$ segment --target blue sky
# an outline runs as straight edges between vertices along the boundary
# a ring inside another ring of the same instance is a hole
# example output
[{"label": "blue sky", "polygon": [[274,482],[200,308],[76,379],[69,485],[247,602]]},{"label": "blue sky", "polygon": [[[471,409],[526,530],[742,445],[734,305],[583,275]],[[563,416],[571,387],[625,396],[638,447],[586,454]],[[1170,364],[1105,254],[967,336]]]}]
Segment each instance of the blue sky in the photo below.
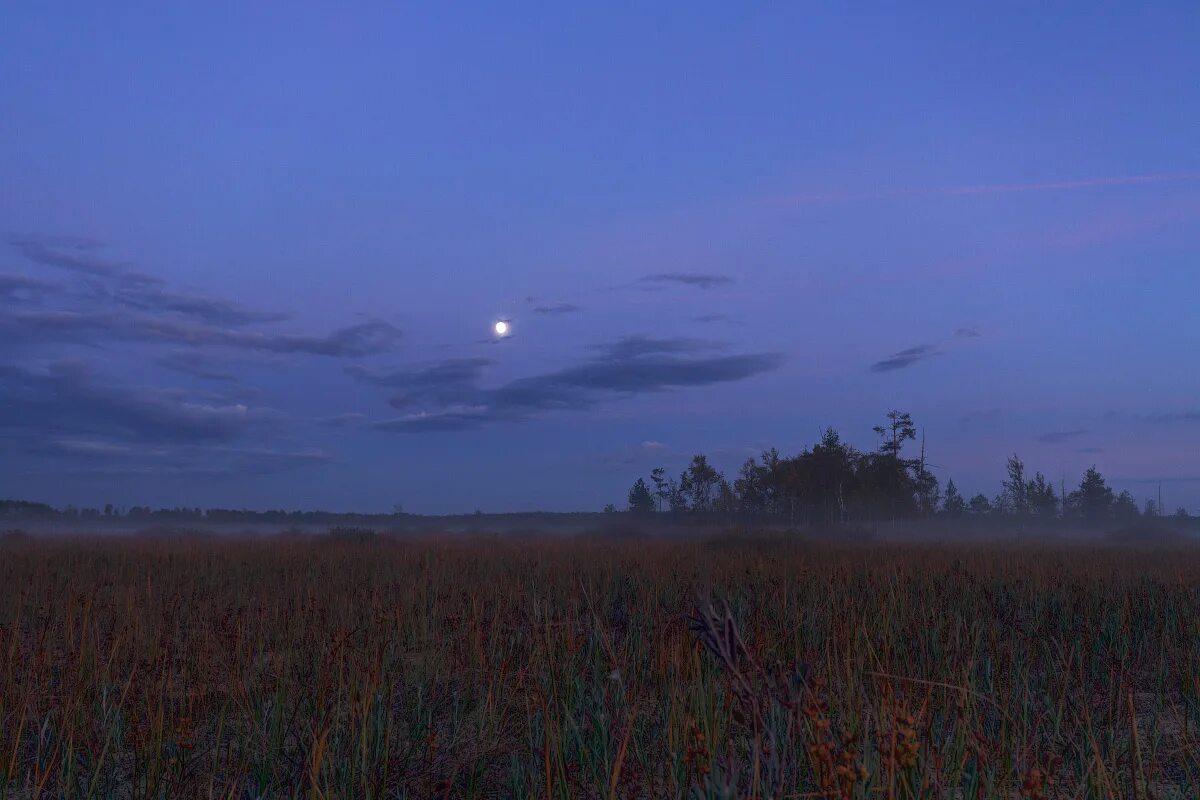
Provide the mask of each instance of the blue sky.
[{"label": "blue sky", "polygon": [[[1200,510],[1200,269],[1200,48],[1200,8],[1193,3],[973,7],[956,4],[835,10],[789,4],[523,4],[516,10],[477,5],[178,4],[57,4],[9,8],[0,37],[0,440],[0,494],[63,504],[136,504],[442,511],[599,508],[658,463],[676,471],[692,452],[707,451],[727,471],[766,445],[796,452],[831,424],[862,448],[875,446],[871,429],[891,407],[914,413],[942,479],[994,494],[1008,453],[1068,483],[1093,462],[1120,487]],[[512,319],[514,336],[497,343],[488,331],[496,318]]]}]

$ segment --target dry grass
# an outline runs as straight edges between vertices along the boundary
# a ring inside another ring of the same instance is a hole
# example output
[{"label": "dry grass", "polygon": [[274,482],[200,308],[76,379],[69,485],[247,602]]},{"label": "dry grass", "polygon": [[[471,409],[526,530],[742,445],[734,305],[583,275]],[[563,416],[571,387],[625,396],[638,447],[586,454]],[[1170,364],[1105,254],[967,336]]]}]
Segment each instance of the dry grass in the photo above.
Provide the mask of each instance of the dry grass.
[{"label": "dry grass", "polygon": [[712,542],[500,540],[395,541],[214,540],[29,540],[0,543],[0,797],[604,797],[1141,798],[1196,797],[1200,791],[1200,553],[1039,547],[833,546],[774,540]]}]

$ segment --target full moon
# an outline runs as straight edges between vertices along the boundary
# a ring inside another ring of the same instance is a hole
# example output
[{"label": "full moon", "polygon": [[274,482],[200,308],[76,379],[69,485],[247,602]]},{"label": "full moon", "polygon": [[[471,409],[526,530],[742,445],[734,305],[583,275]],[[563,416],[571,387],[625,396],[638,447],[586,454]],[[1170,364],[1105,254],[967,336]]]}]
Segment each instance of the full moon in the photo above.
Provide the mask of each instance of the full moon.
[{"label": "full moon", "polygon": [[494,325],[494,331],[497,336],[504,336],[509,333],[510,327],[508,322],[502,320],[496,322]]}]

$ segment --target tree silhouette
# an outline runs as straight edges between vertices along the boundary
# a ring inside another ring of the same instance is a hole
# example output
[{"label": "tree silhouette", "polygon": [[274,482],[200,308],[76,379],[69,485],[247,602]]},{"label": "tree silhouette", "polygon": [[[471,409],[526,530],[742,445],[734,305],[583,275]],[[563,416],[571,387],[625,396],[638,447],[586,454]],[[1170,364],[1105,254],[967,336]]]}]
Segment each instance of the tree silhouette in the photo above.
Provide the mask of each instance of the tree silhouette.
[{"label": "tree silhouette", "polygon": [[966,510],[966,502],[951,479],[947,482],[943,504],[943,510],[946,515],[957,518],[962,516]]},{"label": "tree silhouette", "polygon": [[1008,477],[1003,483],[1004,507],[1010,513],[1020,516],[1024,516],[1030,513],[1025,476],[1025,467],[1023,461],[1014,453],[1007,461],[1006,468]]},{"label": "tree silhouette", "polygon": [[991,502],[984,494],[980,493],[972,497],[968,504],[968,509],[970,514],[977,517],[987,516],[993,513],[993,508]]},{"label": "tree silhouette", "polygon": [[628,496],[628,510],[632,513],[640,515],[648,515],[655,513],[655,502],[654,497],[646,483],[642,478],[638,478],[629,491]]},{"label": "tree silhouette", "polygon": [[[1068,495],[1068,505],[1074,515],[1090,526],[1097,526],[1111,519],[1115,500],[1113,490],[1108,487],[1104,478],[1093,465],[1085,472],[1078,489]],[[1136,515],[1136,502],[1132,507]]]}]

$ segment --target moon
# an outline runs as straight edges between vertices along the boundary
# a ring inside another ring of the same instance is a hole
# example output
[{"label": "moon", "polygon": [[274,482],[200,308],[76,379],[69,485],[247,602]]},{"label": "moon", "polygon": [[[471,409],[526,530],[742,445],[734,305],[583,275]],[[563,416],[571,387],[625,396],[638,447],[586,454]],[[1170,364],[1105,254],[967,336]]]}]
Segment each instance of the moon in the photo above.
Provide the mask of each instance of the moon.
[{"label": "moon", "polygon": [[497,336],[502,337],[506,336],[510,331],[510,325],[507,321],[501,320],[494,323],[494,331]]}]

